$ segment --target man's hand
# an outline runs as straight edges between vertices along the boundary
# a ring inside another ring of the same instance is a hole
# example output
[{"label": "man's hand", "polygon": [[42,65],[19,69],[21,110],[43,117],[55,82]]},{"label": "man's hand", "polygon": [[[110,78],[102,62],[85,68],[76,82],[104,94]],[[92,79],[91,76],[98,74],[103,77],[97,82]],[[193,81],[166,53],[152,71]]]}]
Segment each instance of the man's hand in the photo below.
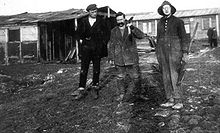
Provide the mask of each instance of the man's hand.
[{"label": "man's hand", "polygon": [[110,65],[114,65],[114,61],[112,60],[108,60],[108,62]]},{"label": "man's hand", "polygon": [[110,65],[114,65],[114,61],[112,60],[110,60],[109,63]]},{"label": "man's hand", "polygon": [[82,45],[82,41],[84,40],[80,39],[79,41]]},{"label": "man's hand", "polygon": [[133,27],[132,23],[129,23],[125,25],[128,27],[128,34],[131,34],[131,30],[132,30],[134,26]]},{"label": "man's hand", "polygon": [[127,23],[126,26],[129,27],[133,24],[131,23]]}]

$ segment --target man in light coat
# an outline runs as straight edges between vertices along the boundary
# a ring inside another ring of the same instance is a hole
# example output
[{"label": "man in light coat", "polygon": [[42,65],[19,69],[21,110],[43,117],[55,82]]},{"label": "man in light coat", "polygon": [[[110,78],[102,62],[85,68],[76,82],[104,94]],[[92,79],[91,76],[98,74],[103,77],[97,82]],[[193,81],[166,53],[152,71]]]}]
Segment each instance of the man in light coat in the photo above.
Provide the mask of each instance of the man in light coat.
[{"label": "man in light coat", "polygon": [[[118,95],[117,100],[119,101],[123,100],[124,101],[129,101],[134,98],[134,95],[140,92],[141,87],[141,83],[140,81],[141,76],[139,66],[139,59],[136,42],[135,39],[137,38],[141,39],[145,36],[143,32],[129,23],[128,24],[126,23],[125,14],[119,11],[116,15],[117,26],[111,30],[111,34],[109,43],[108,44],[108,57],[110,61],[111,62],[115,65],[118,71],[117,79]],[[132,80],[132,82],[126,82],[126,78],[127,74]],[[131,87],[133,83],[134,87]]]},{"label": "man in light coat", "polygon": [[187,57],[188,52],[189,42],[187,39],[186,33],[183,20],[182,20],[178,18],[173,15],[176,11],[175,7],[168,2],[169,1],[164,1],[160,7],[158,9],[158,13],[163,16],[162,17],[159,21],[157,25],[157,41],[156,52],[159,64],[161,68],[162,72],[163,83],[166,95],[167,103],[160,105],[168,107],[171,106],[175,109],[179,109],[183,107],[182,98],[182,94],[181,85],[178,80],[179,80],[184,76],[180,74],[182,70],[184,63],[184,61]]}]

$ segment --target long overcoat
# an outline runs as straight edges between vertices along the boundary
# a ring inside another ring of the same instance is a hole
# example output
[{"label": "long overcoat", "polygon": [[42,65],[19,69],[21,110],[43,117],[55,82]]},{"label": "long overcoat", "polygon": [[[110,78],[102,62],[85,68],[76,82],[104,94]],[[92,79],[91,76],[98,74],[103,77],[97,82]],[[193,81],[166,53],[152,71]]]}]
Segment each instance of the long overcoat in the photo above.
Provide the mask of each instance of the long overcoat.
[{"label": "long overcoat", "polygon": [[[159,21],[157,25],[157,39],[156,52],[159,65],[162,71],[164,87],[167,95],[167,98],[170,98],[174,96],[173,92],[178,91],[180,90],[177,88],[177,80],[182,67],[181,60],[182,62],[183,53],[188,53],[189,42],[187,39],[184,23],[182,20],[174,16],[173,15],[176,11],[174,7],[171,4],[172,10],[172,16],[168,17],[162,14],[162,10],[161,9],[163,5],[161,5],[161,6],[158,10],[159,14],[163,15],[163,16]],[[177,97],[180,97],[177,93]]]},{"label": "long overcoat", "polygon": [[212,38],[213,30],[212,28],[209,28],[207,32],[208,40],[209,44],[210,43]]},{"label": "long overcoat", "polygon": [[138,65],[139,61],[139,58],[137,49],[136,38],[140,39],[144,37],[145,36],[143,32],[137,28],[133,26],[132,27],[131,33],[129,35],[129,30],[127,26],[124,30],[123,36],[118,26],[117,26],[111,30],[111,34],[109,43],[108,44],[109,49],[108,50],[108,56],[110,60],[114,60],[115,65],[120,66],[134,65]]}]

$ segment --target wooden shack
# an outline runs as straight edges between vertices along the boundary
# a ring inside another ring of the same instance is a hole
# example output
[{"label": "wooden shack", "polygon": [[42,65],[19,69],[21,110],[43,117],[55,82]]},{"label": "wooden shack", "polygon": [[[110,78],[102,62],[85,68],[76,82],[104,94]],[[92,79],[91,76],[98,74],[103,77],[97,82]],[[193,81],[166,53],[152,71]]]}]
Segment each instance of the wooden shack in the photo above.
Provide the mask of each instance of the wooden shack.
[{"label": "wooden shack", "polygon": [[[184,21],[187,34],[191,37],[193,36],[193,34],[195,27],[197,27],[197,31],[195,35],[195,39],[207,39],[207,30],[211,27],[216,27],[218,35],[219,38],[220,32],[220,8],[208,8],[206,9],[202,9],[182,10],[177,10],[175,14],[174,13],[175,16],[180,18]],[[134,17],[133,20],[134,25],[141,29],[143,32],[147,34],[152,36],[156,36],[157,32],[157,24],[159,20],[162,16],[161,16],[156,12],[148,12],[144,13],[134,13],[126,14],[127,18]],[[197,24],[198,22],[198,26]]]},{"label": "wooden shack", "polygon": [[0,52],[1,50],[0,59],[0,64],[7,64],[15,62],[19,62],[23,63],[27,60],[40,61],[50,61],[61,60],[65,58],[69,51],[72,47],[76,47],[76,41],[74,37],[75,36],[76,22],[77,19],[86,15],[86,13],[81,9],[69,9],[69,10],[53,12],[39,13],[24,13],[15,15],[7,16],[0,16]]},{"label": "wooden shack", "polygon": [[[78,41],[76,38],[77,20],[89,14],[82,9],[71,9],[67,10],[54,12],[36,13],[25,13],[7,16],[0,16],[0,64],[8,64],[20,62],[21,63],[28,61],[52,62],[57,61],[64,61],[71,51],[75,51],[76,60],[78,60]],[[104,19],[108,17],[109,26],[111,29],[114,25],[115,20],[114,19],[115,12],[107,6],[98,9],[99,13]]]}]

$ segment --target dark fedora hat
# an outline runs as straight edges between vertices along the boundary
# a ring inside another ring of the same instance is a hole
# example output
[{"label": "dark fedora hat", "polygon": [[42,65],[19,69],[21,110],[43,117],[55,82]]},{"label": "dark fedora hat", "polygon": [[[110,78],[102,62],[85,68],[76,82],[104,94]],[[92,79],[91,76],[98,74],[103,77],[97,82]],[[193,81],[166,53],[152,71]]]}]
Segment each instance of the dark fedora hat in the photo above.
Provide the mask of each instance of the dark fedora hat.
[{"label": "dark fedora hat", "polygon": [[176,11],[176,9],[173,5],[169,4],[171,3],[165,0],[158,9],[158,13],[163,16],[165,15],[163,11],[164,10],[162,10],[164,5],[170,5],[171,9],[171,14],[174,14]]},{"label": "dark fedora hat", "polygon": [[97,9],[97,5],[95,4],[91,4],[85,9],[88,11]]}]

